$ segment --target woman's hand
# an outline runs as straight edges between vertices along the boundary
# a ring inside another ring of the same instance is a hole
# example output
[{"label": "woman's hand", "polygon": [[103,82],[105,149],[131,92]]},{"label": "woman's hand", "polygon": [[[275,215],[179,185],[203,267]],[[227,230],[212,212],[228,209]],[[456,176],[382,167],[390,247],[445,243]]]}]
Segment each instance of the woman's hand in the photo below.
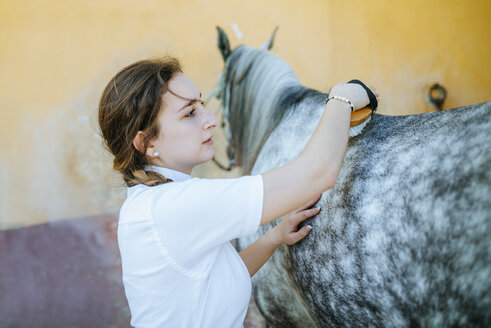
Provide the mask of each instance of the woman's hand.
[{"label": "woman's hand", "polygon": [[298,225],[303,221],[310,217],[314,216],[320,212],[320,208],[316,208],[308,209],[320,199],[321,195],[319,196],[292,212],[285,215],[280,223],[274,228],[267,232],[273,243],[277,246],[282,244],[293,245],[305,237],[311,230],[312,226],[307,225],[298,230]]},{"label": "woman's hand", "polygon": [[[349,99],[353,105],[355,110],[361,109],[367,106],[370,102],[368,97],[367,92],[361,85],[353,83],[341,83],[334,85],[331,89],[329,93],[330,96],[341,96],[345,97]],[[367,86],[374,94],[377,98],[378,101],[380,101],[379,92],[375,89],[370,88],[367,84]]]},{"label": "woman's hand", "polygon": [[299,230],[297,230],[298,225],[303,221],[308,218],[319,213],[320,208],[307,209],[320,200],[320,195],[292,212],[284,216],[281,222],[275,227],[267,232],[247,248],[239,252],[239,254],[246,266],[251,277],[261,268],[272,255],[278,246],[285,244],[291,245],[296,243],[307,235],[311,230],[311,226],[306,226]]}]

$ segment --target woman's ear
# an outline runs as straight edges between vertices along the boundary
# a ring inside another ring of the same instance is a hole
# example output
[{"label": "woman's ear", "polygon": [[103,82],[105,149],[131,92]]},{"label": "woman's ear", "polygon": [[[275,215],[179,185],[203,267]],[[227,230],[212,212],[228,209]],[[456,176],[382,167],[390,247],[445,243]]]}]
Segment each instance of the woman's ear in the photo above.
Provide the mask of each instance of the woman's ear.
[{"label": "woman's ear", "polygon": [[156,157],[154,153],[155,153],[155,150],[151,141],[150,142],[147,146],[146,153],[145,150],[145,139],[148,135],[143,131],[138,131],[138,132],[134,139],[133,140],[133,144],[136,149],[143,154],[148,157],[153,158],[151,157]]},{"label": "woman's ear", "polygon": [[146,135],[146,133],[142,131],[138,131],[136,136],[134,137],[133,141],[133,145],[139,152],[144,153],[145,149],[144,142]]}]

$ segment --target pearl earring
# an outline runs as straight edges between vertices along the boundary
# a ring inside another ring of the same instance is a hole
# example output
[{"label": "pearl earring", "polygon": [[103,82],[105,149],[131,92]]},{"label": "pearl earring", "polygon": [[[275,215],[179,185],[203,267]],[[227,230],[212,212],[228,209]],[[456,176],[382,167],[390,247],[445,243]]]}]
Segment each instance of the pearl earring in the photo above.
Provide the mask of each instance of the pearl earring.
[{"label": "pearl earring", "polygon": [[155,151],[153,154],[153,157],[158,157],[159,156],[159,152]]}]

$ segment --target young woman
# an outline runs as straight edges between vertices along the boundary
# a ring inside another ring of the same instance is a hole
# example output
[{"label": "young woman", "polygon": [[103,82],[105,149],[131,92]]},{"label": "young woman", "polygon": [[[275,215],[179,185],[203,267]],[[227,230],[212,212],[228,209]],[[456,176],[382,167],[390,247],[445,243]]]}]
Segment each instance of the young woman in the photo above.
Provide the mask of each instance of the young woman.
[{"label": "young woman", "polygon": [[[251,295],[251,278],[269,258],[280,244],[295,244],[309,233],[311,226],[306,226],[297,231],[298,223],[320,212],[317,208],[309,209],[320,197],[320,193],[334,186],[343,161],[349,134],[351,103],[356,111],[369,103],[367,92],[360,84],[340,83],[332,88],[329,94],[346,98],[328,101],[319,125],[303,152],[291,163],[260,175],[228,179],[199,179],[190,177],[192,168],[213,158],[213,133],[217,120],[203,105],[199,89],[183,72],[176,58],[165,58],[139,61],[123,69],[108,83],[101,97],[99,109],[99,124],[107,147],[114,156],[114,169],[120,171],[128,187],[127,197],[121,208],[118,229],[118,241],[122,259],[123,281],[132,317],[131,324],[136,327],[242,327]],[[254,232],[258,227],[282,216],[283,220],[249,247],[238,254],[229,241]]]}]

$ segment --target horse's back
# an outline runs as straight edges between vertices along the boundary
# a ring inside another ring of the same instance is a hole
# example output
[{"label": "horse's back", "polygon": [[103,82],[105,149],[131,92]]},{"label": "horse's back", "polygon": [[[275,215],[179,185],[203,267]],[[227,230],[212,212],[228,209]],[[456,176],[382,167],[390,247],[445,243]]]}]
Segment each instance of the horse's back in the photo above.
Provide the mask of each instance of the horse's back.
[{"label": "horse's back", "polygon": [[[362,135],[351,139],[342,170],[335,188],[326,192],[323,197],[321,218],[312,219],[313,230],[310,237],[292,249],[294,271],[301,287],[320,322],[335,322],[337,326],[444,326],[448,324],[465,325],[479,325],[490,320],[488,309],[490,305],[490,264],[491,202],[490,197],[491,175],[491,114],[490,103],[446,111],[401,117],[374,116]],[[326,300],[331,305],[326,308]],[[318,275],[311,272],[323,272]]]},{"label": "horse's back", "polygon": [[[349,327],[382,326],[386,327],[467,325],[474,326],[490,323],[491,287],[490,257],[491,209],[490,189],[491,179],[491,102],[444,111],[407,116],[388,116],[374,115],[360,136],[350,139],[343,167],[334,188],[325,192],[319,204],[322,208],[321,214],[310,220],[313,230],[306,239],[287,250],[286,264],[272,263],[284,267],[264,269],[271,271],[292,270],[291,284],[297,283],[305,300],[299,303],[318,325]],[[310,138],[323,110],[306,101],[274,130],[260,154],[252,173],[259,173],[290,161],[298,155]]]}]

